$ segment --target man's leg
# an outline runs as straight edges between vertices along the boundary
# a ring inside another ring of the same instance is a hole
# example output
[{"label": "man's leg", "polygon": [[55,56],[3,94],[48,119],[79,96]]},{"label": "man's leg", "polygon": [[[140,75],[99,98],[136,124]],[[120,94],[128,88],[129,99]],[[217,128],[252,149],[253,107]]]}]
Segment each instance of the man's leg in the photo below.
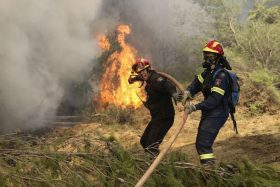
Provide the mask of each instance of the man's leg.
[{"label": "man's leg", "polygon": [[166,134],[172,125],[174,121],[174,118],[167,118],[169,119],[152,120],[147,127],[140,141],[143,147],[150,153],[154,155],[157,155],[159,152],[159,146],[163,139]]},{"label": "man's leg", "polygon": [[148,124],[143,133],[140,140],[140,143],[145,150],[149,144],[148,143],[149,136],[152,136],[150,135],[151,133],[151,129],[150,131],[152,124],[152,119]]},{"label": "man's leg", "polygon": [[158,135],[156,137],[156,143],[157,141],[159,146],[160,145],[164,138],[167,133],[172,126],[174,122],[174,116],[173,118],[169,118],[160,120],[157,122],[158,131],[156,132],[159,132],[154,134]]},{"label": "man's leg", "polygon": [[199,155],[201,164],[214,164],[215,162],[212,146],[218,134],[220,129],[224,124],[226,122],[227,118],[205,118],[200,121],[196,141],[196,148]]}]

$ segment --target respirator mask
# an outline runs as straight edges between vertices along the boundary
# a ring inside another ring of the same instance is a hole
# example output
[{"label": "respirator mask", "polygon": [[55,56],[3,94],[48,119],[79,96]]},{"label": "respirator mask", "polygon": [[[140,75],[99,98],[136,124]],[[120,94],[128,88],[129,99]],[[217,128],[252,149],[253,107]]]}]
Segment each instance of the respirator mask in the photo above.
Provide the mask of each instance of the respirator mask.
[{"label": "respirator mask", "polygon": [[205,53],[203,54],[204,60],[203,64],[202,62],[202,67],[205,68],[209,68],[216,65],[217,59],[217,54],[213,53]]}]

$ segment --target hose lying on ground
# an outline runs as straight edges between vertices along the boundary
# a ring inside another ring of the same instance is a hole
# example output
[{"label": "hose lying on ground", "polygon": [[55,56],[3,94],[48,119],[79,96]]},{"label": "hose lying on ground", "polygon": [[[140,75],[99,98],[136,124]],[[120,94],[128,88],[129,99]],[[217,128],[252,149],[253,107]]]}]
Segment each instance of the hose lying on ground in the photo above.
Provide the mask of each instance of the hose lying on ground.
[{"label": "hose lying on ground", "polygon": [[[145,173],[137,183],[135,186],[136,187],[142,187],[147,180],[155,169],[159,164],[167,152],[170,148],[173,143],[182,129],[188,117],[188,114],[184,113],[182,120],[172,136],[165,147],[161,150],[159,154],[153,162]],[[160,75],[168,79],[174,84],[176,85],[176,86],[182,94],[184,91],[184,90],[182,86],[175,78],[168,74],[162,72],[158,72]]]}]

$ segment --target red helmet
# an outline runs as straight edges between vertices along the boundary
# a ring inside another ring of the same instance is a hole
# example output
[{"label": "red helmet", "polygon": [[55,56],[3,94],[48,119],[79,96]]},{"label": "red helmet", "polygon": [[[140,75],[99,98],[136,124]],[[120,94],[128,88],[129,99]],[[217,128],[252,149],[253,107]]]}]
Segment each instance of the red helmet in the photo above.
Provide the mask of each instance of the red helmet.
[{"label": "red helmet", "polygon": [[150,63],[147,59],[141,58],[137,58],[139,59],[136,59],[135,63],[132,67],[132,70],[137,73],[138,73],[143,70],[151,67]]},{"label": "red helmet", "polygon": [[213,40],[209,41],[205,46],[204,45],[203,52],[210,52],[219,54],[223,56],[224,54],[223,48],[221,44],[215,40]]}]

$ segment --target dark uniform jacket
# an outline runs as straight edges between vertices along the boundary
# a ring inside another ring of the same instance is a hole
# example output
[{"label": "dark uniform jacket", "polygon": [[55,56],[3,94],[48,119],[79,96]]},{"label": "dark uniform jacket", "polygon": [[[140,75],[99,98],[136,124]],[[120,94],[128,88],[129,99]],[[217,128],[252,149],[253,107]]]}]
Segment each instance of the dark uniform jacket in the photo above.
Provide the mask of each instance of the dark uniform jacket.
[{"label": "dark uniform jacket", "polygon": [[[204,96],[204,101],[195,105],[197,110],[201,110],[202,112],[202,118],[209,117],[228,117],[229,113],[229,108],[228,99],[229,91],[230,87],[229,78],[225,70],[220,71],[220,69],[223,68],[219,63],[215,68],[214,70],[208,69],[207,69],[200,74],[196,76],[196,77],[188,88],[187,90],[190,91],[191,95],[193,96],[199,92],[201,90]],[[215,72],[219,71],[218,73]]]},{"label": "dark uniform jacket", "polygon": [[172,94],[176,92],[176,88],[171,82],[154,71],[151,71],[151,75],[149,79],[146,81],[147,85],[146,85],[145,89],[147,93],[147,100],[145,104],[146,106],[149,110],[152,117],[152,119],[163,119],[167,118],[174,117],[175,114],[171,96],[172,96]]}]

